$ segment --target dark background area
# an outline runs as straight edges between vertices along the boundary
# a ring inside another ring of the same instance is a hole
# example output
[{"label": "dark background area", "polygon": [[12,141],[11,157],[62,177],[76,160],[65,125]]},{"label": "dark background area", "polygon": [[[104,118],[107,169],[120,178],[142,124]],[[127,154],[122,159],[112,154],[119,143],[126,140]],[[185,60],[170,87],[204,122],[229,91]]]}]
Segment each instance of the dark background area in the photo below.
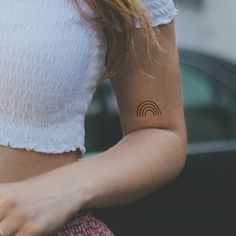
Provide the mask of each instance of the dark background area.
[{"label": "dark background area", "polygon": [[[209,236],[222,235],[236,235],[236,193],[235,189],[236,183],[236,70],[235,64],[224,59],[184,49],[179,49],[183,100],[188,136],[188,151],[187,162],[180,176],[170,184],[133,203],[119,206],[92,209],[96,217],[102,220],[112,229],[116,236],[161,236],[170,235],[185,236],[205,235]],[[90,109],[86,118],[86,145],[89,156],[108,149],[118,142],[122,137],[119,116],[112,89],[109,83],[105,82],[99,86],[94,96]]]}]

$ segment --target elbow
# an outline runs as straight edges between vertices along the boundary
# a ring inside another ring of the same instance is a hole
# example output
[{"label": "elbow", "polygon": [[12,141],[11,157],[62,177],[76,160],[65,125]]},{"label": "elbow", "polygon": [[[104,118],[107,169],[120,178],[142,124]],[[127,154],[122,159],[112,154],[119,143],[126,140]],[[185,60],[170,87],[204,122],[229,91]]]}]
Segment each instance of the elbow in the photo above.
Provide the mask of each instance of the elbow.
[{"label": "elbow", "polygon": [[[176,179],[182,172],[185,166],[187,159],[187,139],[186,132],[173,130],[174,129],[161,129],[161,130],[162,134],[158,136],[161,137],[161,143],[162,151],[162,156],[157,163],[155,170],[154,178],[152,182],[155,190],[170,183]],[[154,158],[157,160],[159,158]]]},{"label": "elbow", "polygon": [[176,148],[175,150],[177,155],[175,157],[175,163],[174,174],[174,178],[177,178],[181,173],[184,168],[187,161],[187,149],[188,143],[186,130],[182,130],[181,132],[176,132],[176,139],[175,144],[176,142]]},{"label": "elbow", "polygon": [[170,182],[177,178],[182,172],[186,164],[187,160],[187,148],[188,144],[186,128],[183,126],[179,127],[179,126],[174,128],[165,129],[165,134],[167,135],[165,138],[166,147],[165,156],[165,160],[164,164],[165,166],[164,171],[166,171],[167,182]]},{"label": "elbow", "polygon": [[184,169],[187,159],[187,144],[183,143],[182,145],[182,149],[179,156],[177,157],[177,161],[176,176],[177,177],[181,174],[183,169]]}]

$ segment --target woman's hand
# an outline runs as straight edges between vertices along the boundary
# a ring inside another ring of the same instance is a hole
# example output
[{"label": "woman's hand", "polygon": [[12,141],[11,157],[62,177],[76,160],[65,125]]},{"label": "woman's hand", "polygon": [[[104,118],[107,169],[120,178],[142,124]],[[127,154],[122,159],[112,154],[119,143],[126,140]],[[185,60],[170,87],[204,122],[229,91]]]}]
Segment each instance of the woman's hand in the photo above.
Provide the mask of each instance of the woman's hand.
[{"label": "woman's hand", "polygon": [[[0,184],[0,229],[4,234],[4,236],[31,236],[46,235],[53,232],[65,223],[68,218],[80,208],[78,204],[78,194],[77,194],[72,194],[65,182],[60,184],[60,178],[54,175],[50,174],[46,175],[37,176],[31,179],[13,183],[8,183]],[[75,200],[75,195],[77,196]]]}]

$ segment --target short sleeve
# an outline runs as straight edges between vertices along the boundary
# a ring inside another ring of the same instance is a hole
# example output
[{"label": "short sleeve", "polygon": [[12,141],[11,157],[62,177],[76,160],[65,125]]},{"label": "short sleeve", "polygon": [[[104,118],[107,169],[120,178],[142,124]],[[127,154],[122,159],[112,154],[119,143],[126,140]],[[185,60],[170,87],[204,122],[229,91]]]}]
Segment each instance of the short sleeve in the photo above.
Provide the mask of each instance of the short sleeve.
[{"label": "short sleeve", "polygon": [[[162,24],[166,24],[172,21],[178,13],[178,11],[175,6],[173,0],[140,0],[145,10],[147,10],[148,16],[150,18],[152,27],[153,26],[157,26]],[[136,23],[136,27],[139,28],[141,27],[140,22],[137,21]]]}]

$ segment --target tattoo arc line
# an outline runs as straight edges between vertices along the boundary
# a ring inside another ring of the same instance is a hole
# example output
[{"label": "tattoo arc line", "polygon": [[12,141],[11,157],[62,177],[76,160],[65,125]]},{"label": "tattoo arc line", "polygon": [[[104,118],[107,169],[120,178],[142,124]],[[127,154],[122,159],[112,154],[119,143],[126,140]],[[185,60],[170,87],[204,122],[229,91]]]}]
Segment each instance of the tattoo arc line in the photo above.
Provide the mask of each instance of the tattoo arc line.
[{"label": "tattoo arc line", "polygon": [[136,112],[136,114],[138,117],[142,117],[147,115],[147,112],[151,112],[153,115],[154,116],[160,116],[162,113],[160,108],[155,102],[148,100],[141,102],[138,106]]}]

